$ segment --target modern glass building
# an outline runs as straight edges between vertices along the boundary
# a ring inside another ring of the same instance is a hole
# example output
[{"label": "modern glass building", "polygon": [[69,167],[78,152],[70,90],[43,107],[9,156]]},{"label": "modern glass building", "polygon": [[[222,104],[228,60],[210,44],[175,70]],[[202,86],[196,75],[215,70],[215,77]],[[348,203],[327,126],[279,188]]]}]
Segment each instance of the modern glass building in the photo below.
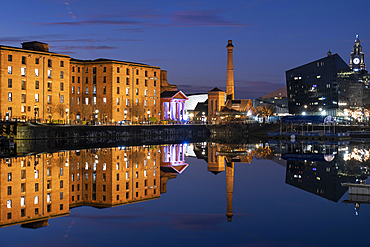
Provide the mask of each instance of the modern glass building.
[{"label": "modern glass building", "polygon": [[286,71],[286,82],[288,98],[289,114],[300,114],[329,115],[336,116],[338,107],[338,73],[342,73],[345,71],[350,71],[350,68],[338,54],[333,54],[333,56],[329,50],[326,57]]}]

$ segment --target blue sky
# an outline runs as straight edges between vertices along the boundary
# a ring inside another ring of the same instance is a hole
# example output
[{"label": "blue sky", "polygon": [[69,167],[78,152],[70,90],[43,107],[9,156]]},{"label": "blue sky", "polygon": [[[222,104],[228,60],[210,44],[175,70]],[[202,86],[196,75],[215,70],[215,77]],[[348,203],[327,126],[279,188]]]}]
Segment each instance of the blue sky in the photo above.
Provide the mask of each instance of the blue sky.
[{"label": "blue sky", "polygon": [[206,92],[216,86],[225,90],[226,82],[226,50],[227,40],[232,39],[234,46],[234,69],[236,98],[255,98],[268,93],[285,85],[285,71],[292,68],[326,56],[328,50],[338,54],[348,63],[356,33],[359,35],[365,56],[365,63],[370,53],[370,17],[368,13],[370,2],[364,0],[352,1],[336,0],[287,0],[213,1],[209,0],[195,1],[139,0],[135,1],[99,0],[22,0],[8,1],[0,0],[1,12],[0,19],[1,27],[0,44],[19,47],[21,42],[36,40],[50,44],[50,50],[57,53],[68,54],[73,58],[84,59],[106,58],[145,63],[156,66],[168,71],[168,81],[188,94]]}]

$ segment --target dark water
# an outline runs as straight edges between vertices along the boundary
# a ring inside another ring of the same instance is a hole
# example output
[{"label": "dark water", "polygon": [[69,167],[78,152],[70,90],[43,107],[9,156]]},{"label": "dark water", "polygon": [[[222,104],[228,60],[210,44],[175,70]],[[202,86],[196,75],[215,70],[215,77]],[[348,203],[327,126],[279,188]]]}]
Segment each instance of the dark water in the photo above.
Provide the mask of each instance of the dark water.
[{"label": "dark water", "polygon": [[[370,205],[361,202],[360,209],[356,211],[352,202],[344,203],[350,198],[346,187],[341,186],[341,182],[355,182],[357,178],[367,179],[367,146],[331,145],[274,145],[258,146],[254,144],[231,146],[216,144],[198,144],[193,146],[172,145],[172,150],[163,146],[117,149],[97,149],[55,153],[49,156],[45,154],[1,161],[1,223],[3,227],[0,231],[1,246],[357,246],[367,246],[367,236],[369,231]],[[39,195],[39,206],[34,204],[34,170],[39,170],[39,180],[44,173],[45,191]],[[35,229],[24,228],[26,222],[39,221],[48,215],[48,225]],[[135,169],[139,169],[139,195],[135,196],[135,182],[131,182],[135,175]],[[57,195],[51,198],[52,212],[47,212],[48,199],[41,199],[48,191]],[[7,209],[7,189],[10,183],[12,187],[12,207]],[[231,201],[233,217],[230,223],[226,215],[228,206],[231,210]],[[81,184],[80,190],[85,189],[84,184],[88,184],[88,190],[77,193],[76,184]],[[26,180],[20,178],[20,170],[26,170]],[[25,206],[19,206],[22,195],[26,198]],[[13,178],[11,182],[7,181],[7,175],[11,170]],[[125,167],[124,152],[129,162],[129,168]],[[50,190],[46,186],[48,180],[53,181]],[[12,212],[12,219],[7,220],[7,212]],[[21,192],[21,183],[26,185],[25,192]],[[39,216],[35,216],[35,207],[39,207]],[[126,170],[131,174],[128,179],[124,178]],[[51,166],[51,176],[47,176],[46,171]],[[100,181],[103,173],[107,174],[104,182]],[[145,179],[141,178],[145,168],[147,172]],[[116,182],[116,173],[121,173],[120,179]],[[106,192],[100,189],[107,182]],[[25,217],[18,213],[25,208]],[[117,194],[122,202],[115,203]],[[79,170],[81,174],[79,182],[76,175]],[[130,181],[128,191],[124,186]],[[106,201],[100,199],[106,193]],[[58,198],[62,190],[63,199]],[[32,166],[26,166],[29,159]],[[99,188],[92,189],[93,183]],[[59,180],[64,180],[61,188]],[[125,198],[127,190],[130,198]],[[82,198],[76,200],[78,193]],[[103,162],[107,167],[103,171]],[[118,183],[120,191],[116,191]],[[95,192],[95,200],[91,200]],[[84,179],[87,172],[88,180]],[[88,193],[88,199],[83,198]],[[144,180],[148,180],[145,187]]]}]

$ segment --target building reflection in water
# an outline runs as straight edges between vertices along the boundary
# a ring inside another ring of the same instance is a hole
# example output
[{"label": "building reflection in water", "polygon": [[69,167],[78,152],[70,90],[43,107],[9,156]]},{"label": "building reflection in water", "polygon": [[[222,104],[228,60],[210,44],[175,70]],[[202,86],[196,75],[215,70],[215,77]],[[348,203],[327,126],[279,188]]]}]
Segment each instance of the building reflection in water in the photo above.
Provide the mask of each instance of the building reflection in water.
[{"label": "building reflection in water", "polygon": [[188,165],[185,161],[184,149],[187,144],[175,144],[166,146],[145,146],[106,148],[70,151],[1,159],[1,212],[0,227],[21,224],[22,227],[37,228],[49,225],[47,219],[68,215],[70,208],[82,206],[90,206],[98,208],[103,208],[155,199],[159,198],[161,193],[166,193],[168,179],[174,178],[185,170]]},{"label": "building reflection in water", "polygon": [[286,183],[337,203],[349,188],[342,186],[342,183],[351,183],[364,177],[365,175],[364,170],[360,163],[349,162],[347,157],[351,150],[357,148],[349,145],[318,144],[306,143],[300,143],[302,144],[286,145],[282,148],[282,158],[287,160],[286,179]]},{"label": "building reflection in water", "polygon": [[7,226],[17,224],[22,224],[22,227],[31,228],[36,228],[48,225],[48,219],[69,214],[69,171],[68,166],[69,152],[58,152],[60,153],[34,155],[30,156],[9,158],[4,158],[0,160],[1,188],[1,215],[0,226]]},{"label": "building reflection in water", "polygon": [[[286,166],[286,183],[334,202],[338,202],[349,188],[342,185],[348,183],[352,183],[359,180],[364,181],[369,174],[368,164],[364,164],[370,161],[370,151],[354,146],[349,146],[348,143],[303,143],[284,143],[272,144],[262,143],[253,145],[249,144],[237,145],[229,145],[213,143],[202,143],[195,146],[195,155],[199,158],[205,159],[208,163],[208,170],[216,175],[226,170],[227,210],[227,217],[230,222],[233,215],[232,210],[234,167],[234,162],[246,163],[250,163],[252,158],[261,159],[269,159],[280,165]],[[367,191],[367,195],[361,194],[361,199],[358,194],[352,194],[350,189],[350,200],[345,202],[354,203],[356,208],[357,212],[361,203],[370,203],[370,185],[364,185],[361,189]]]},{"label": "building reflection in water", "polygon": [[350,186],[349,200],[342,202],[354,204],[357,214],[361,203],[370,203],[370,186],[352,184],[357,181],[364,181],[369,174],[370,153],[365,147],[342,145],[323,145],[316,143],[284,144],[241,144],[229,145],[209,142],[189,145],[183,144],[105,148],[69,151],[32,155],[21,157],[4,158],[0,159],[1,189],[0,201],[1,201],[0,227],[20,224],[22,227],[37,228],[49,225],[47,219],[68,215],[70,208],[82,206],[90,206],[98,208],[105,208],[160,198],[160,194],[166,193],[168,180],[175,178],[189,166],[185,161],[186,156],[192,155],[207,161],[207,170],[216,175],[225,171],[226,177],[226,184],[227,220],[231,223],[233,215],[233,188],[235,163],[250,163],[253,158],[260,159],[269,159],[286,167],[286,183],[337,203]]},{"label": "building reflection in water", "polygon": [[353,170],[361,174],[360,178],[357,178],[355,183],[343,183],[342,186],[349,188],[349,196],[348,200],[344,200],[341,202],[345,203],[354,204],[355,215],[359,215],[360,205],[363,204],[370,204],[370,185],[365,183],[368,177],[370,172],[369,166],[370,160],[370,151],[368,146],[358,146],[353,148],[346,148],[343,158]]}]

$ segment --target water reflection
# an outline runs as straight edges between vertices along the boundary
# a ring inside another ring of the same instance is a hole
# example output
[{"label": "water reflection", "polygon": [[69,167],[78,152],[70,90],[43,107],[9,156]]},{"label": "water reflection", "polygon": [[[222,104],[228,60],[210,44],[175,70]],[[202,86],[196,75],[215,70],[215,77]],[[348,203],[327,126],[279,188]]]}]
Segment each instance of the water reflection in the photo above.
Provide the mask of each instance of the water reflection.
[{"label": "water reflection", "polygon": [[48,219],[70,214],[68,209],[81,206],[88,206],[103,208],[159,198],[161,193],[166,193],[167,182],[169,178],[174,178],[186,169],[184,148],[187,144],[176,144],[163,146],[143,146],[108,148],[68,151],[53,153],[31,155],[23,157],[4,158],[0,160],[2,181],[1,190],[3,195],[1,203],[3,207],[0,224],[1,227],[19,224],[23,227],[36,228],[48,225]]},{"label": "water reflection", "polygon": [[142,201],[158,199],[160,195],[167,192],[167,181],[186,171],[187,165],[185,158],[191,156],[207,161],[207,170],[216,175],[225,172],[226,182],[226,213],[227,221],[231,222],[233,215],[233,198],[234,176],[239,163],[250,164],[253,159],[267,159],[286,167],[285,183],[337,203],[350,187],[349,199],[342,202],[353,203],[357,214],[361,203],[370,203],[370,190],[364,182],[368,175],[369,150],[364,146],[345,143],[268,143],[246,144],[224,144],[209,142],[192,144],[181,144],[90,149],[37,154],[20,157],[1,158],[1,209],[0,227],[20,224],[22,227],[37,228],[48,225],[48,219],[68,215],[70,209],[82,206],[101,208],[113,207]]}]

